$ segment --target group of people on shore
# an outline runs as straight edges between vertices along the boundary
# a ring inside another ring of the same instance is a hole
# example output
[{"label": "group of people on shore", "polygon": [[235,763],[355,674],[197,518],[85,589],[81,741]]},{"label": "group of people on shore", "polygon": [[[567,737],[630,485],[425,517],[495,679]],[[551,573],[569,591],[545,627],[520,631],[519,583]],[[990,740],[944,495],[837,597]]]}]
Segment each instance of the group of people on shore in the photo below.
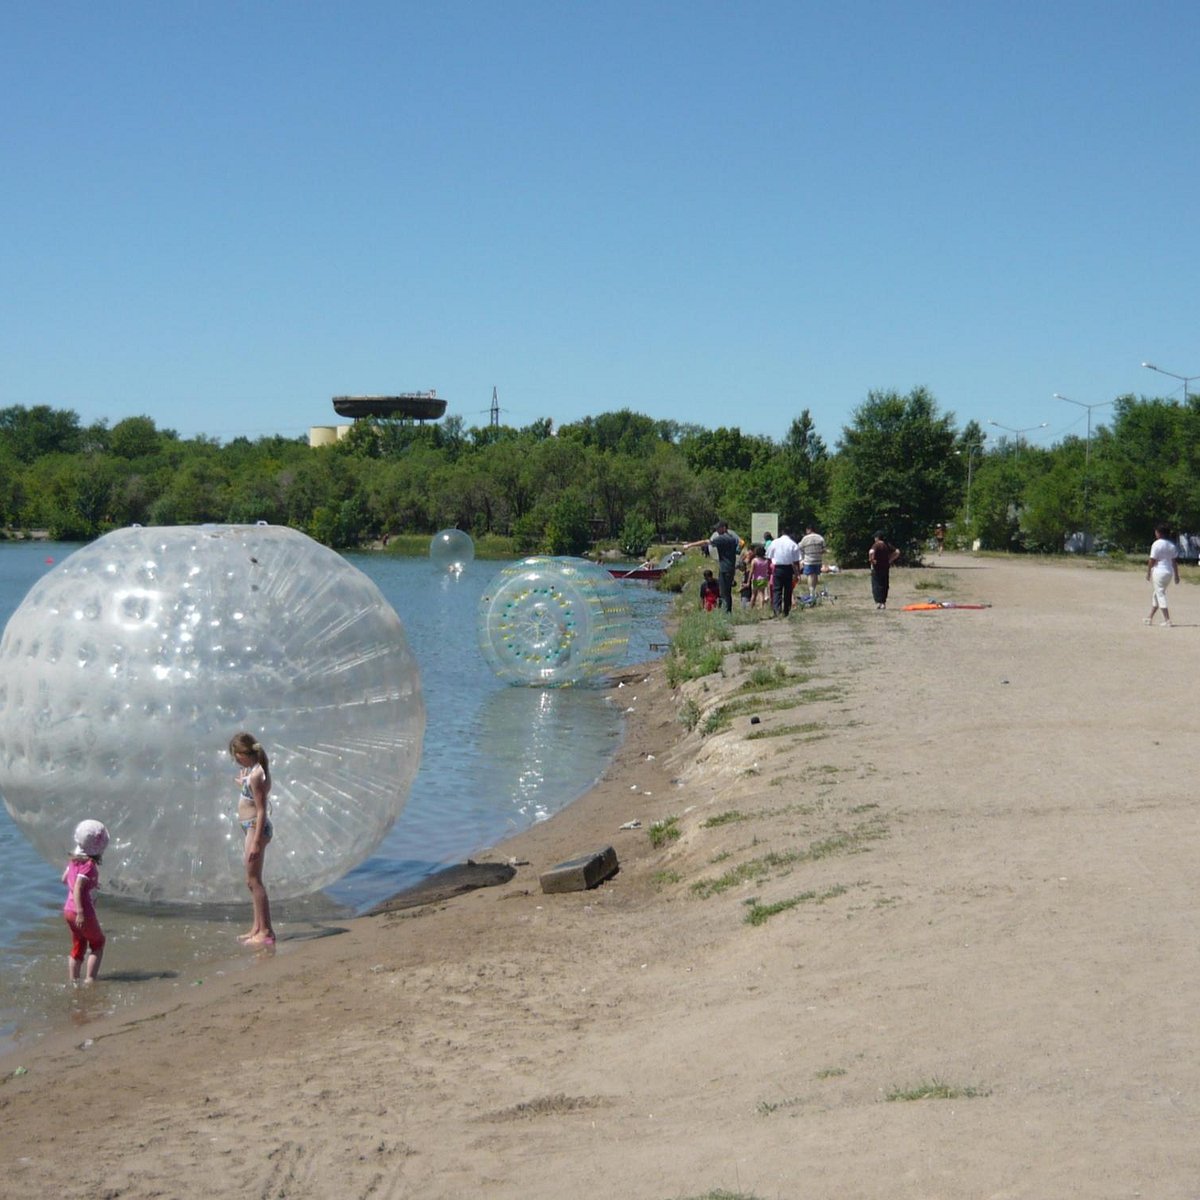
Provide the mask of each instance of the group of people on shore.
[{"label": "group of people on shore", "polygon": [[[271,787],[269,759],[258,739],[243,731],[232,738],[227,749],[240,768],[235,777],[238,788],[237,821],[243,835],[243,862],[252,903],[252,927],[237,939],[251,947],[273,947],[276,940],[271,920],[269,899],[263,880],[264,853],[274,834],[267,801]],[[74,830],[74,846],[61,879],[68,889],[63,914],[72,938],[68,961],[68,981],[73,984],[96,981],[107,941],[96,912],[95,894],[99,887],[102,856],[110,841],[109,830],[99,820],[85,819]]]},{"label": "group of people on shore", "polygon": [[[770,607],[773,615],[786,617],[791,613],[795,586],[798,580],[806,582],[809,602],[817,598],[827,550],[825,539],[813,523],[807,523],[804,535],[797,541],[787,527],[777,536],[765,532],[762,542],[748,545],[721,520],[710,536],[684,545],[683,550],[700,548],[717,558],[717,574],[706,568],[700,587],[700,604],[708,611],[720,606],[732,613],[733,595],[740,574],[739,594],[744,605],[750,608]],[[900,551],[888,543],[883,532],[877,531],[869,552],[873,596],[877,609],[885,609],[890,583],[890,569],[900,556]]]},{"label": "group of people on shore", "polygon": [[[700,605],[709,611],[720,606],[732,613],[733,595],[740,571],[740,594],[743,604],[750,608],[771,607],[773,615],[789,616],[797,575],[806,581],[810,600],[817,593],[826,551],[826,542],[813,523],[807,523],[805,535],[797,542],[786,528],[776,537],[766,532],[761,543],[748,545],[721,520],[710,536],[684,545],[683,550],[699,548],[717,557],[718,571],[706,570],[700,588]],[[1161,627],[1173,626],[1167,600],[1167,586],[1179,583],[1178,561],[1179,549],[1166,525],[1155,526],[1155,536],[1146,565],[1146,579],[1152,583],[1151,606],[1143,624],[1154,625],[1156,614],[1161,613]],[[876,530],[868,554],[873,600],[878,611],[886,609],[890,586],[890,570],[900,557],[900,550],[888,541],[885,530]],[[934,535],[938,552],[944,549],[945,529],[939,522]]]}]

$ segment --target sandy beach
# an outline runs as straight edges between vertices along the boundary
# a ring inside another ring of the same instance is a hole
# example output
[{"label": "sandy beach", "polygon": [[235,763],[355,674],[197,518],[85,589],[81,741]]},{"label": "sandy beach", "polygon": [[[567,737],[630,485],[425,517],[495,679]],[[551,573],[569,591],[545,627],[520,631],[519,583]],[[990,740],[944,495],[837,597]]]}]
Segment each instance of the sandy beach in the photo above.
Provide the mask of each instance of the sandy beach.
[{"label": "sandy beach", "polygon": [[[348,922],[337,937],[288,939],[249,968],[133,1013],[63,1034],[0,1059],[0,1169],[5,1197],[205,1197],[553,1200],[572,1195],[667,1200],[728,1194],[760,1200],[943,1198],[1194,1198],[1200,1196],[1198,898],[1194,869],[1200,838],[1190,775],[1192,674],[1200,645],[1199,594],[1186,581],[1172,595],[1173,630],[1143,626],[1150,591],[1139,572],[945,554],[928,570],[895,572],[890,611],[875,613],[862,573],[839,576],[836,602],[787,620],[740,625],[723,675],[668,688],[662,663],[623,680],[629,732],[611,769],[585,798],[487,856],[520,863],[512,881],[438,903]],[[621,871],[590,892],[543,896],[537,877],[555,863],[612,844]],[[900,613],[905,602],[932,597],[991,605],[983,610]],[[649,826],[674,817],[679,836],[653,846]],[[777,663],[788,678],[754,686]]]}]

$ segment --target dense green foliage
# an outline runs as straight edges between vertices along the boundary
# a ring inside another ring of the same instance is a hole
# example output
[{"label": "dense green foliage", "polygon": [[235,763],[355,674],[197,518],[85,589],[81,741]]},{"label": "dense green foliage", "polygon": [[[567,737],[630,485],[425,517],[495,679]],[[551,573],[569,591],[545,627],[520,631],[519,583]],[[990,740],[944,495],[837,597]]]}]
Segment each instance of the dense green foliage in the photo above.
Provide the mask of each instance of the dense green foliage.
[{"label": "dense green foliage", "polygon": [[829,539],[836,545],[852,548],[847,563],[863,563],[872,532],[879,527],[892,543],[910,550],[921,543],[940,520],[955,509],[958,499],[960,466],[954,454],[955,436],[949,415],[939,415],[932,397],[923,389],[917,389],[905,398],[896,393],[871,393],[866,402],[855,411],[852,424],[843,433],[841,451],[835,463],[827,522]]},{"label": "dense green foliage", "polygon": [[311,449],[303,439],[183,439],[144,416],[84,427],[74,412],[18,405],[0,410],[0,528],[46,529],[56,538],[79,541],[123,525],[266,521],[298,528],[333,546],[352,546],[388,535],[427,534],[455,525],[477,537],[507,536],[519,552],[582,553],[598,541],[640,558],[651,544],[675,544],[707,534],[718,515],[744,533],[752,512],[778,512],[781,527],[797,534],[813,519],[843,565],[862,565],[872,532],[879,527],[915,562],[937,522],[948,525],[951,544],[1059,553],[1068,534],[1087,529],[1102,543],[1131,550],[1144,547],[1157,520],[1184,530],[1200,530],[1200,403],[1124,397],[1114,403],[1110,425],[1044,450],[1002,438],[993,446],[976,423],[959,429],[924,388],[907,393],[873,392],[853,414],[831,454],[806,411],[793,421],[782,441],[743,433],[735,426],[709,430],[621,410],[553,429],[548,419],[523,428],[467,428],[457,416],[432,425],[360,422],[335,446]]}]

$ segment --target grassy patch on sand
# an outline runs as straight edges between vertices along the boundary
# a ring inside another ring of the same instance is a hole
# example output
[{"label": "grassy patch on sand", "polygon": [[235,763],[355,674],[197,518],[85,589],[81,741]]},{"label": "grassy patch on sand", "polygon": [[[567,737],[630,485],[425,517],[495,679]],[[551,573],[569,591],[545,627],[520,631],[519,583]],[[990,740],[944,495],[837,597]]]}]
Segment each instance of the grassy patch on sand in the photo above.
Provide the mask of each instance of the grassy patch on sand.
[{"label": "grassy patch on sand", "polygon": [[659,848],[682,836],[678,824],[679,816],[670,816],[660,821],[653,823],[647,830],[652,847]]},{"label": "grassy patch on sand", "polygon": [[721,1189],[717,1189],[690,1197],[672,1197],[671,1200],[760,1200],[760,1198],[752,1194],[739,1192],[735,1193]]},{"label": "grassy patch on sand", "polygon": [[764,727],[755,729],[746,735],[746,740],[756,740],[788,736],[810,734],[822,731],[825,727],[823,723],[817,722],[812,722],[801,724],[792,724],[775,727]]},{"label": "grassy patch on sand", "polygon": [[960,1086],[950,1084],[935,1078],[904,1088],[893,1088],[885,1096],[885,1100],[890,1102],[926,1100],[931,1099],[971,1099],[988,1095],[987,1090],[971,1086]]},{"label": "grassy patch on sand", "polygon": [[778,818],[794,815],[810,816],[818,810],[819,805],[807,804],[790,804],[782,807],[744,812],[737,810],[730,810],[717,814],[701,823],[700,828],[709,829],[749,821]]},{"label": "grassy patch on sand", "polygon": [[953,594],[957,589],[957,577],[938,572],[927,578],[920,578],[914,584],[914,590],[921,592],[933,592],[937,594]]},{"label": "grassy patch on sand", "polygon": [[760,904],[756,898],[746,901],[748,911],[744,919],[745,923],[755,926],[760,926],[773,916],[806,903],[823,903],[846,893],[847,888],[841,884],[821,892],[807,891],[787,899],[769,904]]},{"label": "grassy patch on sand", "polygon": [[760,639],[753,641],[748,641],[736,642],[732,647],[732,652],[740,654],[750,654],[760,649],[762,644]]},{"label": "grassy patch on sand", "polygon": [[683,610],[671,641],[671,646],[666,659],[666,671],[668,683],[673,688],[688,680],[719,672],[729,644],[733,637],[732,624],[726,614],[719,612],[705,612],[682,606]]},{"label": "grassy patch on sand", "polygon": [[751,819],[751,815],[743,813],[737,810],[729,810],[709,818],[702,822],[700,827],[704,829],[714,828]]},{"label": "grassy patch on sand", "polygon": [[797,691],[771,697],[764,692],[741,696],[713,708],[701,724],[701,732],[706,736],[730,727],[737,717],[776,711],[784,711],[804,704],[841,698],[842,691],[834,686]]},{"label": "grassy patch on sand", "polygon": [[869,842],[886,836],[886,829],[880,823],[868,823],[847,832],[841,832],[814,842],[805,849],[772,852],[739,864],[715,879],[701,879],[692,884],[691,889],[693,893],[703,899],[720,894],[746,882],[762,879],[776,872],[785,871],[800,863],[817,861],[834,855],[857,853]]},{"label": "grassy patch on sand", "polygon": [[751,671],[749,676],[740,686],[739,691],[744,692],[773,690],[783,686],[787,686],[790,681],[787,669],[782,663],[776,663],[769,665],[763,665],[755,666]]}]

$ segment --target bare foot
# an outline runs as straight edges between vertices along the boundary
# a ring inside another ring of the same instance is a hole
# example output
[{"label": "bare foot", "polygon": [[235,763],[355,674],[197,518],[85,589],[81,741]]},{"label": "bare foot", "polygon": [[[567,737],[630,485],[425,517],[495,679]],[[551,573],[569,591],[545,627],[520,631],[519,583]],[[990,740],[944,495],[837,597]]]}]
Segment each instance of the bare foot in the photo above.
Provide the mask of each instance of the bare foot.
[{"label": "bare foot", "polygon": [[260,931],[256,930],[253,930],[237,935],[237,940],[240,942],[247,942],[252,940],[260,935]]},{"label": "bare foot", "polygon": [[273,933],[264,933],[260,932],[245,939],[244,944],[248,946],[273,946],[275,943],[275,937]]}]

